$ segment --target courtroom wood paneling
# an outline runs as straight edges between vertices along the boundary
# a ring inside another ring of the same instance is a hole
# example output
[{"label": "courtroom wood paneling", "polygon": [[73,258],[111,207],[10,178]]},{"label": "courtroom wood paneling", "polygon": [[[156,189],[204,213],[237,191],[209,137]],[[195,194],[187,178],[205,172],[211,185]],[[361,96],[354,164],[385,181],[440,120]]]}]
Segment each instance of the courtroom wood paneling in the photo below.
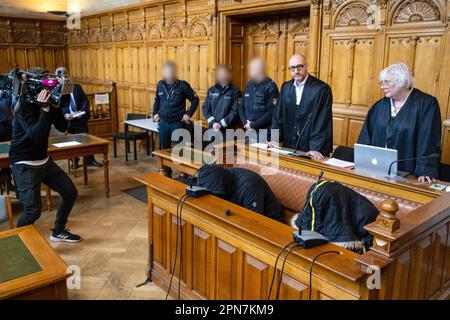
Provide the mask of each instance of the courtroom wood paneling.
[{"label": "courtroom wood paneling", "polygon": [[25,17],[21,18],[12,18],[4,16],[0,16],[0,54],[2,58],[0,62],[0,73],[5,73],[15,68],[29,69],[35,67],[42,67],[52,72],[59,66],[64,66],[67,62],[65,25],[65,21],[34,19]]},{"label": "courtroom wood paneling", "polygon": [[[448,88],[450,84],[448,77],[442,72],[448,64],[448,49],[443,48],[448,37],[447,16],[445,1],[437,0],[403,1],[336,1],[324,0],[323,5],[323,21],[322,25],[324,36],[321,43],[320,76],[331,85],[333,91],[335,123],[339,123],[338,133],[334,135],[334,143],[352,146],[357,138],[366,113],[373,104],[383,96],[378,84],[378,74],[385,67],[394,63],[405,62],[415,75],[415,87],[437,97],[439,101],[443,120],[448,119]],[[446,150],[450,148],[449,141],[444,132],[443,161],[450,162],[450,156]]]},{"label": "courtroom wood paneling", "polygon": [[238,252],[236,248],[223,241],[218,239],[216,245],[217,265],[216,276],[217,282],[215,287],[216,287],[215,297],[220,300],[232,300],[238,298],[237,293],[237,277],[238,263],[237,258]]},{"label": "courtroom wood paneling", "polygon": [[[234,84],[243,88],[247,79],[246,65],[251,57],[258,56],[268,59],[268,73],[279,86],[290,76],[286,69],[289,56],[294,53],[302,53],[308,57],[310,71],[328,83],[333,88],[334,144],[351,146],[357,139],[367,111],[382,95],[378,82],[378,73],[390,63],[405,62],[414,73],[416,87],[437,97],[440,104],[442,117],[446,124],[443,131],[443,160],[450,163],[450,74],[444,71],[450,69],[450,33],[448,29],[448,7],[444,0],[396,1],[382,0],[374,2],[367,0],[312,0],[310,6],[308,1],[276,0],[212,1],[202,0],[191,0],[183,2],[177,1],[158,4],[139,4],[82,17],[82,29],[68,32],[69,61],[74,76],[118,82],[118,111],[120,128],[127,112],[151,113],[156,85],[161,76],[161,65],[167,59],[175,60],[179,65],[179,77],[190,82],[203,102],[208,87],[213,84],[213,73],[218,63],[228,63],[232,65]],[[9,57],[28,64],[44,56],[27,47],[11,53]],[[193,118],[204,120],[200,108]],[[46,53],[46,61],[50,61],[50,54]],[[0,53],[4,50],[0,42]]]}]

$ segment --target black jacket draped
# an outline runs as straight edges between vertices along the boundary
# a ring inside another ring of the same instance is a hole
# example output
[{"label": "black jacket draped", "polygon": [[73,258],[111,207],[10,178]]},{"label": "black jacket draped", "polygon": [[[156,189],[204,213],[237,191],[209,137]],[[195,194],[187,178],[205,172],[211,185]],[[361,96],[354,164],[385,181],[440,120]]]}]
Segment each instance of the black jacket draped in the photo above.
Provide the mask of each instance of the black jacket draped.
[{"label": "black jacket draped", "polygon": [[250,170],[242,168],[226,168],[216,165],[206,165],[198,171],[198,185],[208,189],[215,195],[241,206],[274,219],[280,219],[282,211],[281,206],[265,180],[256,173]]}]

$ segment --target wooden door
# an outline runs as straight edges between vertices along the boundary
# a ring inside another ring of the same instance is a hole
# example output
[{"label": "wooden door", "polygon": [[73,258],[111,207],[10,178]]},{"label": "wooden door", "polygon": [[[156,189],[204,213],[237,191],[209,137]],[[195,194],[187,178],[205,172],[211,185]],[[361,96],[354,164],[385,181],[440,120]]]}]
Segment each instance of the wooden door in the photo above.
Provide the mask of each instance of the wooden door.
[{"label": "wooden door", "polygon": [[290,79],[290,75],[287,69],[289,57],[296,53],[300,53],[307,56],[308,52],[308,46],[309,18],[304,12],[290,15],[276,15],[268,17],[263,17],[245,18],[237,17],[231,18],[228,27],[229,42],[228,46],[229,62],[233,70],[233,82],[238,86],[245,87],[245,83],[248,81],[247,72],[247,66],[250,60],[256,57],[263,58],[267,62],[267,70],[268,76],[274,80],[280,88],[283,82]]}]

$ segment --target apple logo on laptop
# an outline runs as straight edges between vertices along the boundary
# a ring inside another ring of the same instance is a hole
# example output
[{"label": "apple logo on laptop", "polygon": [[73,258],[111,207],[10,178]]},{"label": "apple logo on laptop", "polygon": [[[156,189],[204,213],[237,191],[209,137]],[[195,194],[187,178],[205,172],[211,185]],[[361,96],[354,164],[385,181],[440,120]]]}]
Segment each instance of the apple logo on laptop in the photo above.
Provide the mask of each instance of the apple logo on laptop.
[{"label": "apple logo on laptop", "polygon": [[376,158],[373,158],[371,161],[373,165],[376,165],[374,166],[378,165],[378,162]]}]

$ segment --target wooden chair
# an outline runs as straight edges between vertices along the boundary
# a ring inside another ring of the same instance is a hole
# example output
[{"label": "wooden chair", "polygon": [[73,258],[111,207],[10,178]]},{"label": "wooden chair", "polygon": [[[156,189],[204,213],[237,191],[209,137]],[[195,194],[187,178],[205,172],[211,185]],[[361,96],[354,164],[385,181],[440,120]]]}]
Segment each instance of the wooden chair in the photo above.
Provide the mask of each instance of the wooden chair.
[{"label": "wooden chair", "polygon": [[440,165],[439,172],[439,180],[447,182],[450,182],[450,164],[441,163]]},{"label": "wooden chair", "polygon": [[0,222],[2,222],[8,220],[9,224],[9,228],[12,229],[14,228],[13,223],[12,211],[11,200],[9,195],[0,195]]},{"label": "wooden chair", "polygon": [[[133,140],[134,148],[134,159],[137,160],[137,149],[136,142],[139,140],[146,140],[147,146],[147,155],[151,154],[150,153],[150,144],[149,135],[145,132],[138,132],[128,131],[128,144],[125,145],[126,153],[130,152],[129,141]],[[113,135],[114,158],[118,157],[117,156],[117,140],[125,140],[125,132],[118,132]],[[147,115],[143,114],[133,114],[131,113],[126,115],[126,121],[131,120],[148,119]]]}]

